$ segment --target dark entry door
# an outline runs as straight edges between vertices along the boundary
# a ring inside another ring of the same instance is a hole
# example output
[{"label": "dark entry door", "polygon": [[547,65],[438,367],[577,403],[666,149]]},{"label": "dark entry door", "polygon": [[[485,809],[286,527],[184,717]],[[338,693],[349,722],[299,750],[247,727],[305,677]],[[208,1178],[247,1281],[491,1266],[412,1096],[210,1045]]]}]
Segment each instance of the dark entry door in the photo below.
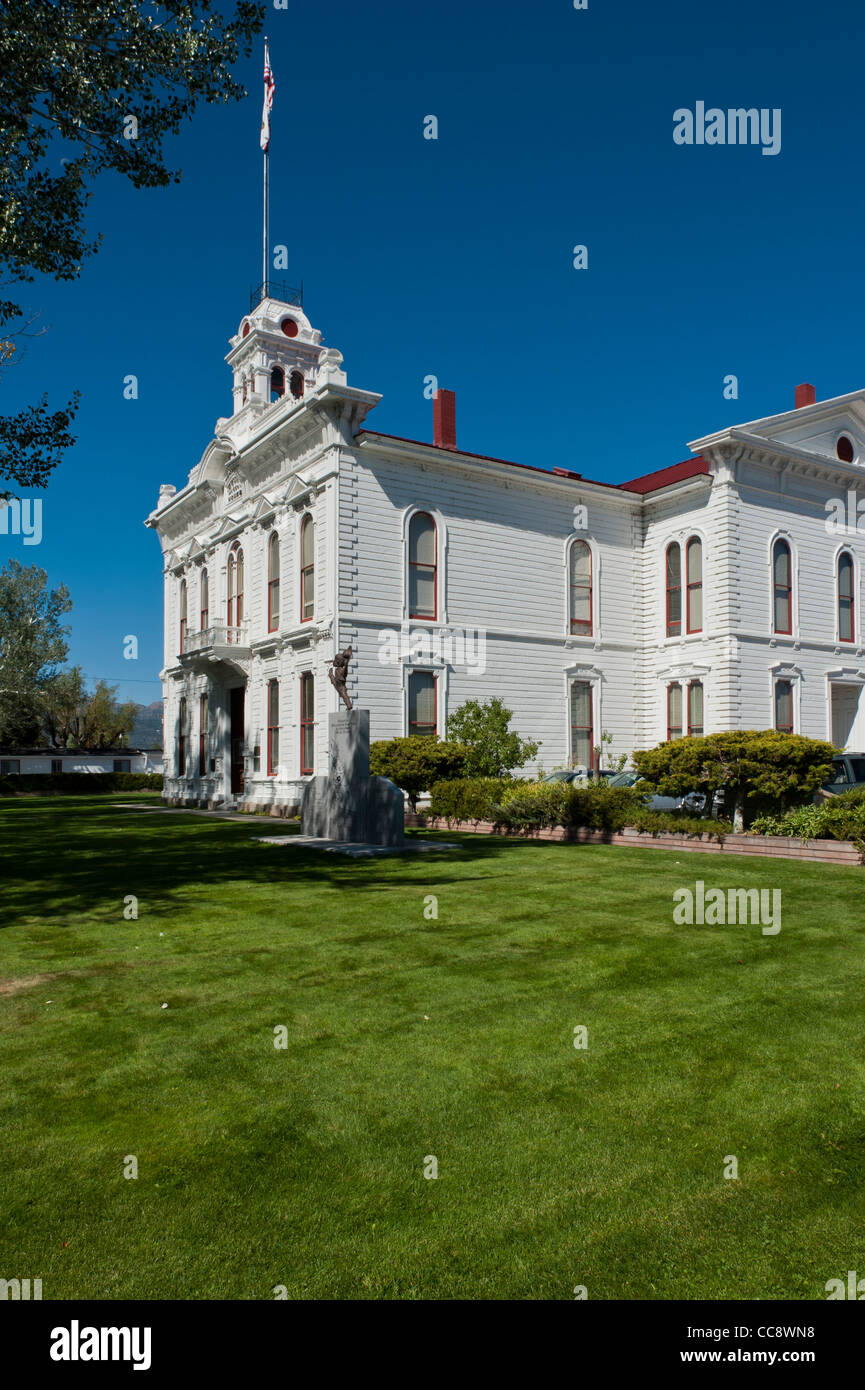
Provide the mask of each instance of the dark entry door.
[{"label": "dark entry door", "polygon": [[231,758],[231,793],[237,795],[242,794],[244,789],[244,776],[243,749],[245,730],[245,687],[237,687],[230,690],[230,736]]}]

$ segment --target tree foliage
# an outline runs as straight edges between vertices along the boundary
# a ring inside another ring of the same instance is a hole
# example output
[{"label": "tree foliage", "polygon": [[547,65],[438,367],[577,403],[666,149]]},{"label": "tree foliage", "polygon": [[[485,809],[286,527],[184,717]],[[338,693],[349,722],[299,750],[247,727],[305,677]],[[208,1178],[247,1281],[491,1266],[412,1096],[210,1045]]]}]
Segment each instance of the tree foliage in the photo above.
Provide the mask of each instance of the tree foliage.
[{"label": "tree foliage", "polygon": [[432,738],[414,736],[372,743],[370,750],[370,769],[372,775],[387,777],[408,795],[412,809],[416,809],[418,795],[431,788],[435,782],[464,775],[466,750],[457,744]]},{"label": "tree foliage", "polygon": [[[138,188],[162,186],[180,179],[180,171],[166,168],[162,147],[165,136],[176,133],[201,103],[236,101],[247,94],[230,70],[240,55],[249,55],[253,38],[263,25],[264,5],[241,0],[227,17],[207,0],[166,0],[147,4],[136,0],[0,0],[0,267],[20,282],[32,280],[37,271],[63,281],[78,277],[82,261],[96,250],[99,238],[90,238],[84,222],[91,182],[104,171],[118,172]],[[26,486],[42,486],[63,450],[73,442],[68,430],[78,399],[53,412],[45,399],[17,415],[7,416],[0,429],[0,476]],[[0,304],[0,322],[8,360],[10,336],[4,326],[21,316],[20,306],[8,301]]]},{"label": "tree foliage", "polygon": [[67,656],[66,629],[61,620],[72,606],[66,586],[49,591],[46,572],[37,566],[24,567],[14,559],[0,571],[0,744],[8,746],[33,743],[39,739],[44,713],[46,688]]},{"label": "tree foliage", "polygon": [[826,742],[771,730],[725,732],[662,743],[654,748],[633,753],[635,768],[658,793],[675,796],[693,790],[707,791],[707,807],[711,808],[713,791],[723,789],[728,798],[735,829],[742,829],[747,802],[784,807],[807,798],[830,777],[833,747]]},{"label": "tree foliage", "polygon": [[116,697],[116,688],[100,680],[92,692],[87,692],[80,666],[59,673],[48,683],[45,694],[43,727],[48,742],[54,747],[62,747],[95,749],[119,746],[130,734],[136,722],[137,706],[132,700],[120,704]]},{"label": "tree foliage", "polygon": [[521,739],[510,727],[512,712],[504,707],[500,697],[493,697],[487,702],[467,701],[452,714],[447,723],[448,737],[460,743],[466,748],[465,776],[470,777],[501,777],[520,768],[535,756],[540,746],[539,742]]}]

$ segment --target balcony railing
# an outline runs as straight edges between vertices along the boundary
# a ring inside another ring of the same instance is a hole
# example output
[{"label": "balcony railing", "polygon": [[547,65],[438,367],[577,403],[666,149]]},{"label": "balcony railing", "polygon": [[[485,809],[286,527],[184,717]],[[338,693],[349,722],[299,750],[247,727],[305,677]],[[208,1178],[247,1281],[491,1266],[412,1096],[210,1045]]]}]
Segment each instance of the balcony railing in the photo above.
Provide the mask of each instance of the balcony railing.
[{"label": "balcony railing", "polygon": [[183,655],[203,652],[217,648],[246,647],[248,643],[246,625],[232,626],[225,624],[216,624],[199,631],[186,633]]},{"label": "balcony railing", "polygon": [[279,302],[303,309],[303,284],[299,287],[293,287],[284,282],[279,282],[268,280],[250,291],[250,312],[254,311],[258,304],[269,297]]}]

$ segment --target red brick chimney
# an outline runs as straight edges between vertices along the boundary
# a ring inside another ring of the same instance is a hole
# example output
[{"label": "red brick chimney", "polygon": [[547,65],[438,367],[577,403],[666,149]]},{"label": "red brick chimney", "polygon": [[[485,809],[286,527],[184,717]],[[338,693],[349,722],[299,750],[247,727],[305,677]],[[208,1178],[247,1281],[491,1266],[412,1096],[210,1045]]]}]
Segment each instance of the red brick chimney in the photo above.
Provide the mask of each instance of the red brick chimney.
[{"label": "red brick chimney", "polygon": [[816,390],[814,386],[807,383],[796,385],[794,401],[796,410],[816,403]]},{"label": "red brick chimney", "polygon": [[434,445],[437,447],[456,450],[455,408],[455,393],[449,390],[437,389],[433,395],[434,415]]}]

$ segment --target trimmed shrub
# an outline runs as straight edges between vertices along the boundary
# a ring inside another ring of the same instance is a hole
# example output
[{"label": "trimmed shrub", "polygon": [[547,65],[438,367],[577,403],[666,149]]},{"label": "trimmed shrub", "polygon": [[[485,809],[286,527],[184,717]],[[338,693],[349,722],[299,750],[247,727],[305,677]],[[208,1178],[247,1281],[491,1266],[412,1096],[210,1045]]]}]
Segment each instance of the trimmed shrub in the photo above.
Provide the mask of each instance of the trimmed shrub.
[{"label": "trimmed shrub", "polygon": [[658,834],[664,832],[689,836],[710,835],[721,840],[732,831],[732,824],[723,820],[697,817],[688,813],[674,810],[666,811],[655,811],[648,808],[640,808],[627,822],[628,826],[644,833]]},{"label": "trimmed shrub", "polygon": [[423,737],[406,737],[373,742],[370,747],[370,770],[372,775],[388,778],[408,795],[412,810],[417,810],[417,797],[439,781],[462,777],[465,766],[466,750],[459,744]]},{"label": "trimmed shrub", "polygon": [[156,773],[100,773],[71,772],[59,774],[12,774],[0,778],[0,795],[7,796],[41,794],[75,794],[140,791],[144,790],[161,791],[163,787],[163,775]]},{"label": "trimmed shrub", "polygon": [[456,778],[437,782],[431,787],[430,814],[448,821],[497,821],[496,813],[505,791],[514,785],[511,778]]},{"label": "trimmed shrub", "polygon": [[519,785],[505,791],[496,819],[501,823],[515,829],[528,830],[562,826],[567,830],[586,829],[613,833],[628,825],[642,805],[644,793],[630,788],[612,788],[603,783],[581,786],[563,782],[553,783],[540,782]]}]

